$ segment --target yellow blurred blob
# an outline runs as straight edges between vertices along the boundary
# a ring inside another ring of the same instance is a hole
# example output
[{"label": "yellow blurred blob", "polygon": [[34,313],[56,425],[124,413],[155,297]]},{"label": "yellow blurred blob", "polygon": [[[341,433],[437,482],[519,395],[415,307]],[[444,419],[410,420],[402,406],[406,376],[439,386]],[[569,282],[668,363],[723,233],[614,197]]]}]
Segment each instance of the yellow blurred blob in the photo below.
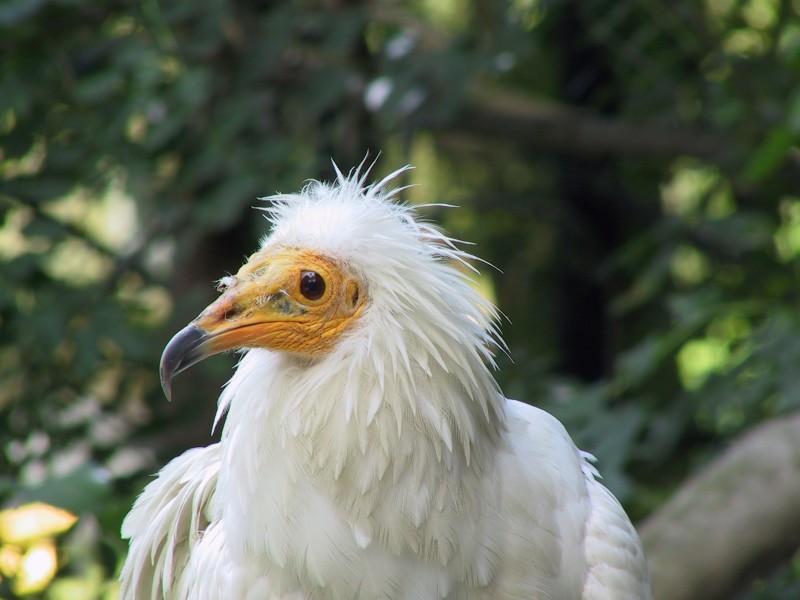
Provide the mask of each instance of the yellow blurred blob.
[{"label": "yellow blurred blob", "polygon": [[29,543],[44,537],[58,535],[68,530],[77,520],[77,516],[70,512],[41,502],[37,502],[0,511],[0,543],[6,543],[22,545]]},{"label": "yellow blurred blob", "polygon": [[51,582],[58,568],[58,560],[54,537],[66,531],[76,523],[78,517],[71,512],[46,504],[38,502],[0,511],[0,578],[5,577],[11,579],[11,586],[14,593],[20,596],[35,594],[45,589]]},{"label": "yellow blurred blob", "polygon": [[20,566],[13,580],[12,589],[16,595],[26,595],[36,593],[45,589],[53,578],[56,572],[58,563],[55,545],[53,539],[44,539],[29,547],[23,556]]}]

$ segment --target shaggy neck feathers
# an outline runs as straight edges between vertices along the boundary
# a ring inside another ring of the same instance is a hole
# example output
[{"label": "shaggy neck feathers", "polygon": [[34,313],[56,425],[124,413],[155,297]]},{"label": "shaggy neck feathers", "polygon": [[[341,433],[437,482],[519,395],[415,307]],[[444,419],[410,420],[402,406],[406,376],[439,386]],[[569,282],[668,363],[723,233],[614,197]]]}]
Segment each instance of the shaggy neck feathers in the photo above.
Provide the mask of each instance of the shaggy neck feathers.
[{"label": "shaggy neck feathers", "polygon": [[[399,554],[407,550],[433,555],[446,564],[458,550],[451,531],[437,531],[435,513],[479,511],[467,490],[492,466],[504,420],[502,396],[488,368],[493,364],[490,347],[497,342],[494,308],[471,288],[466,277],[452,265],[470,259],[439,231],[416,221],[411,208],[390,202],[392,194],[381,191],[385,182],[366,188],[357,172],[353,178],[341,176],[336,186],[313,183],[297,196],[279,196],[267,210],[273,223],[273,233],[263,244],[307,248],[348,264],[364,279],[368,299],[357,324],[345,334],[330,355],[314,360],[263,350],[248,350],[221,398],[217,421],[227,410],[220,484],[238,490],[224,512],[239,522],[246,545],[268,538],[272,547],[263,549],[278,565],[291,560],[296,532],[290,530],[297,499],[310,488],[320,493],[345,523],[351,524],[354,543],[360,548],[376,542]],[[254,524],[246,518],[253,504],[272,507],[281,517]]]}]

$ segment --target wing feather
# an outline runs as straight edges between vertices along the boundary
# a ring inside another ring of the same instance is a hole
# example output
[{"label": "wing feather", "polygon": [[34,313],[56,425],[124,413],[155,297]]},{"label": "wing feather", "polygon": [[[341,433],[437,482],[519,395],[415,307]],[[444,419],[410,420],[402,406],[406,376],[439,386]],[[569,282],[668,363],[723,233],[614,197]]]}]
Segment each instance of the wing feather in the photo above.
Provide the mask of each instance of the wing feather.
[{"label": "wing feather", "polygon": [[623,600],[652,600],[652,595],[646,561],[638,535],[619,502],[612,493],[595,479],[591,472],[587,477],[587,489],[590,501],[590,515],[588,520],[584,547],[588,569],[583,591],[582,600],[604,600],[608,598]]},{"label": "wing feather", "polygon": [[[528,597],[561,598],[567,589],[571,596],[586,600],[651,600],[648,570],[638,535],[619,502],[597,479],[599,474],[590,454],[578,450],[561,423],[548,413],[514,401],[508,401],[509,436],[514,448],[514,460],[520,462],[517,478],[507,485],[507,494],[522,506],[505,514],[504,519],[527,511],[531,514],[519,526],[520,536],[527,539],[530,548],[521,551],[552,579],[531,583],[531,574],[519,568],[509,575],[511,580],[519,578],[519,589],[527,588]],[[549,536],[553,543],[549,554],[543,553],[543,542]],[[545,555],[553,562],[548,565]]]},{"label": "wing feather", "polygon": [[211,505],[217,482],[220,460],[219,444],[189,450],[169,463],[145,489],[122,524],[122,537],[130,540],[129,554],[121,573],[121,600],[153,600],[167,598],[181,576],[193,549],[212,520]]}]

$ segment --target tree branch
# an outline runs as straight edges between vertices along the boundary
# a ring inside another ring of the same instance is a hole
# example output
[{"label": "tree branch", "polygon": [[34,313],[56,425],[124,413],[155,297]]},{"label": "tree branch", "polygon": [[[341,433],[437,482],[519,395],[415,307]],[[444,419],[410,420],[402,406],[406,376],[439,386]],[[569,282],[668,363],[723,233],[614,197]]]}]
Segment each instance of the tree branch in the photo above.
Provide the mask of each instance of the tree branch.
[{"label": "tree branch", "polygon": [[727,598],[755,572],[790,555],[800,543],[800,512],[796,506],[800,495],[800,414],[764,423],[748,433],[679,490],[671,500],[645,522],[640,531],[650,563],[656,600],[713,600]]},{"label": "tree branch", "polygon": [[547,151],[567,152],[590,157],[610,155],[686,155],[719,159],[731,142],[722,137],[689,129],[653,123],[636,123],[609,118],[584,110],[539,101],[495,89],[489,92],[472,90],[467,96],[466,104],[455,120],[442,128],[443,131],[472,134],[522,143],[530,147]]}]

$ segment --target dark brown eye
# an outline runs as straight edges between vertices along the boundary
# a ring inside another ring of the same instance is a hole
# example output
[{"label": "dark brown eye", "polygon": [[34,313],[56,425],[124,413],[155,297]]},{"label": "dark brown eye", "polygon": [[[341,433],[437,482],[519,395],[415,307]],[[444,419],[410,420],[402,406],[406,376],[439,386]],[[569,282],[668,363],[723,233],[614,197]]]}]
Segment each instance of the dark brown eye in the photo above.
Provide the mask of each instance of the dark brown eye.
[{"label": "dark brown eye", "polygon": [[308,300],[318,300],[324,295],[326,288],[325,281],[321,275],[312,271],[302,271],[301,275],[300,290],[301,294]]}]

